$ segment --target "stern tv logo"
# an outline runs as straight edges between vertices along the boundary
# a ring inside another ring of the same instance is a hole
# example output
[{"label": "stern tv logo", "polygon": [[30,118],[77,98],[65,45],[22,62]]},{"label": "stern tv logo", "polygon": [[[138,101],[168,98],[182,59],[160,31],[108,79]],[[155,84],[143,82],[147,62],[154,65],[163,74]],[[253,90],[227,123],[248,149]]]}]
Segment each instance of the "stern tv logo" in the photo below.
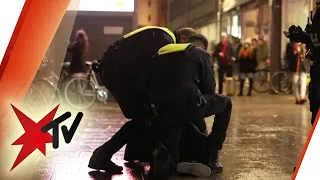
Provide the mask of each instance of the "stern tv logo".
[{"label": "stern tv logo", "polygon": [[[59,105],[57,106],[44,117],[37,123],[36,123],[26,115],[18,109],[15,106],[11,105],[16,115],[24,129],[25,133],[19,137],[16,141],[11,144],[14,145],[23,145],[21,150],[12,167],[10,171],[11,171],[32,153],[36,149],[40,150],[46,156],[46,143],[52,143],[53,148],[56,149],[59,147],[59,129],[60,131],[59,124],[67,120],[71,117],[71,113],[67,112],[63,114],[57,118],[53,120],[54,117],[58,109]],[[63,125],[61,129],[65,142],[68,144],[70,143],[80,123],[83,116],[83,112],[79,112],[73,122],[69,130],[67,126]],[[52,135],[47,132],[52,129]]]}]

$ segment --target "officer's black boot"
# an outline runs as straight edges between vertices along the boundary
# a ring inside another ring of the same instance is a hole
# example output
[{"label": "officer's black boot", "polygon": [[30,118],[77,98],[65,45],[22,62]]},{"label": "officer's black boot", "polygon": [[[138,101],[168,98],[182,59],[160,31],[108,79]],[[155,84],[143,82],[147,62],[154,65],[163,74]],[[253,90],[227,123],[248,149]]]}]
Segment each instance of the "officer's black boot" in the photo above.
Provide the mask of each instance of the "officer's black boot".
[{"label": "officer's black boot", "polygon": [[112,153],[108,153],[108,147],[107,143],[97,148],[93,153],[91,157],[89,162],[88,167],[99,171],[102,170],[106,171],[107,172],[118,173],[122,171],[123,169],[123,167],[117,165],[113,162],[111,160],[112,155],[109,155]]},{"label": "officer's black boot", "polygon": [[101,146],[96,149],[90,159],[88,167],[94,169],[99,170],[103,170],[113,172],[120,172],[124,169],[120,166],[117,166],[116,164],[111,161],[111,157],[125,145],[132,134],[132,129],[135,124],[134,121],[130,121],[126,123],[125,123],[115,135],[107,142]]},{"label": "officer's black boot", "polygon": [[171,174],[175,169],[175,163],[173,160],[166,147],[161,144],[160,143],[153,153],[153,160],[151,164],[150,162],[150,169],[149,176],[151,176],[156,180],[168,180]]},{"label": "officer's black boot", "polygon": [[206,160],[205,164],[211,168],[212,174],[216,173],[220,173],[223,172],[223,167],[219,162],[219,151],[217,150],[213,150],[206,159]]}]

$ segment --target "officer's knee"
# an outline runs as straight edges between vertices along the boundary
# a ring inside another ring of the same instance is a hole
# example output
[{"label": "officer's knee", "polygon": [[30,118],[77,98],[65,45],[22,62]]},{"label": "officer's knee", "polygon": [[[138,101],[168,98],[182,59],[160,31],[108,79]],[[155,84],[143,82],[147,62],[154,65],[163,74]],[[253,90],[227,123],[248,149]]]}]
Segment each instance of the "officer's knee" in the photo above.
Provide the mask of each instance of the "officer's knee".
[{"label": "officer's knee", "polygon": [[225,95],[226,108],[232,108],[232,101],[230,97],[226,96]]}]

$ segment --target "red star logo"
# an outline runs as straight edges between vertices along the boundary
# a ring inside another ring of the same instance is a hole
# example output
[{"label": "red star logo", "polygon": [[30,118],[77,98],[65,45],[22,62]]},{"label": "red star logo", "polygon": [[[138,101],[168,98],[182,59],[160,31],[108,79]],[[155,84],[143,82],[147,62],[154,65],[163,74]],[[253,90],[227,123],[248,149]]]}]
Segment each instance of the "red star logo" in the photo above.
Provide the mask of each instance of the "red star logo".
[{"label": "red star logo", "polygon": [[15,107],[11,105],[25,131],[25,133],[16,140],[12,145],[23,145],[21,150],[14,163],[10,171],[11,171],[25,159],[35,150],[38,149],[45,155],[46,155],[46,143],[52,143],[52,136],[47,132],[45,133],[41,132],[41,128],[52,121],[54,117],[59,106],[60,105],[57,106],[43,118],[37,123],[36,123],[19,110]]}]

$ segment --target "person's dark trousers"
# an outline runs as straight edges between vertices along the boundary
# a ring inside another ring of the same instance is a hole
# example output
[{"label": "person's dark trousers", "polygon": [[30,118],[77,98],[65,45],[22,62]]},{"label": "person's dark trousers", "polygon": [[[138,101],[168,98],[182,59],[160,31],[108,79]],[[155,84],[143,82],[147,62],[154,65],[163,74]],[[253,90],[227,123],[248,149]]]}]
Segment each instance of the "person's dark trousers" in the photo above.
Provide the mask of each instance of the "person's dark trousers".
[{"label": "person's dark trousers", "polygon": [[206,135],[201,132],[193,123],[188,123],[183,129],[181,134],[180,141],[180,157],[179,161],[182,162],[194,162],[192,161],[199,162],[204,162],[204,157],[203,155],[205,144]]},{"label": "person's dark trousers", "polygon": [[248,95],[251,95],[252,94],[253,84],[253,79],[251,78],[249,78],[249,88]]},{"label": "person's dark trousers", "polygon": [[147,128],[147,122],[142,120],[141,118],[137,118],[137,119],[134,118],[126,123],[111,137],[112,138],[103,145],[106,146],[105,154],[106,152],[106,157],[111,159],[111,157],[123,147],[123,146],[132,141],[134,142],[136,137],[137,138],[143,135]]},{"label": "person's dark trousers", "polygon": [[154,137],[157,137],[157,140],[166,146],[168,150],[175,162],[179,162],[179,143],[181,132],[183,128],[188,123],[195,119],[201,120],[203,118],[215,115],[214,123],[212,127],[212,132],[208,136],[205,141],[205,146],[206,158],[210,158],[217,151],[221,150],[226,137],[226,133],[229,125],[231,115],[232,107],[231,99],[227,96],[216,94],[212,94],[208,95],[202,95],[207,102],[199,107],[197,105],[197,100],[180,101],[177,103],[166,103],[159,105],[160,109],[160,115],[158,120],[151,126],[155,129],[151,131],[155,133]]},{"label": "person's dark trousers", "polygon": [[222,149],[224,141],[225,141],[227,131],[231,117],[232,107],[232,103],[230,98],[226,96],[218,94],[214,94],[212,95],[203,95],[203,96],[206,101],[206,103],[202,104],[199,108],[198,107],[200,116],[205,117],[215,115],[214,122],[212,126],[212,129],[210,133],[206,139],[206,156],[209,157],[218,151]]},{"label": "person's dark trousers", "polygon": [[199,118],[201,119],[196,119],[192,120],[192,124],[202,133],[206,135],[208,135],[207,126],[204,118]]},{"label": "person's dark trousers", "polygon": [[241,79],[240,82],[240,94],[238,95],[242,96],[243,95],[243,91],[245,80]]},{"label": "person's dark trousers", "polygon": [[229,72],[230,71],[229,67],[230,68],[229,66],[224,64],[220,64],[219,67],[218,71],[219,81],[219,94],[222,94],[223,92],[223,86],[224,78],[225,74]]}]

